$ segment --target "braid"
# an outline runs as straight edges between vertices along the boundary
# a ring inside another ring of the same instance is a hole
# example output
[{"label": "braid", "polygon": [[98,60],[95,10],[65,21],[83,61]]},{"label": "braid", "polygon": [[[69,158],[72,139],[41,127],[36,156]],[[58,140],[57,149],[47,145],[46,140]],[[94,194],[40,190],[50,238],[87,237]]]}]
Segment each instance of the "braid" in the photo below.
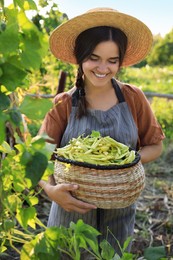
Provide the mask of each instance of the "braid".
[{"label": "braid", "polygon": [[84,82],[82,77],[83,75],[83,71],[81,67],[79,65],[76,81],[76,85],[78,93],[78,104],[77,115],[76,113],[77,118],[81,118],[83,116],[87,114],[87,107],[86,103],[85,94]]}]

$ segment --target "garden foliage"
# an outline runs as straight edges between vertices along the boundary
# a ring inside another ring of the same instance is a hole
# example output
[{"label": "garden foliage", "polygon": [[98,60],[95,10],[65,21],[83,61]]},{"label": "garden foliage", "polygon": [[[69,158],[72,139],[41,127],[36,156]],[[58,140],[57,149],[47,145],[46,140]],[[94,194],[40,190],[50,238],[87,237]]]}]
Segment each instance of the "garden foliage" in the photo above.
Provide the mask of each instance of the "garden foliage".
[{"label": "garden foliage", "polygon": [[[38,196],[41,191],[37,186],[38,182],[41,178],[47,180],[49,175],[53,173],[53,164],[50,160],[51,155],[55,148],[54,145],[46,144],[46,136],[36,136],[37,131],[43,118],[52,105],[52,100],[48,99],[41,99],[39,95],[33,96],[27,94],[36,93],[55,93],[57,85],[57,78],[61,70],[67,70],[68,74],[66,89],[70,88],[74,78],[75,70],[73,66],[56,61],[50,54],[48,48],[48,39],[50,31],[68,17],[58,10],[57,5],[53,4],[46,16],[39,14],[39,8],[33,0],[14,0],[12,4],[7,7],[5,2],[1,0],[0,19],[0,155],[1,159],[0,172],[0,256],[4,254],[9,246],[21,254],[21,259],[60,259],[60,253],[64,252],[73,259],[80,259],[81,249],[84,249],[91,253],[96,259],[134,259],[134,255],[125,253],[125,249],[129,242],[129,238],[122,249],[122,258],[118,256],[112,247],[105,241],[98,243],[99,232],[81,221],[77,223],[71,223],[68,229],[62,227],[46,228],[38,218],[36,207],[38,203]],[[165,130],[169,138],[173,138],[171,130],[172,124],[173,107],[171,101],[170,103],[163,100],[158,101],[154,99],[152,105],[156,115],[162,126]],[[167,89],[168,93],[172,93],[166,85],[171,87],[171,77],[161,84],[165,87],[159,89],[159,91]],[[167,35],[164,42],[167,46],[165,54],[168,54],[172,47],[170,39]],[[130,79],[134,71],[132,67],[131,71],[123,71],[122,76],[126,79]],[[28,14],[32,9],[36,14],[32,20],[28,18]],[[134,77],[138,80],[137,73],[138,69],[137,67]],[[162,257],[165,253],[163,248],[160,249]],[[46,1],[42,1],[42,7],[47,5]],[[38,234],[37,228],[41,228],[41,232]],[[144,84],[147,88],[149,84],[143,81]],[[18,243],[23,248],[20,251],[18,245]],[[51,81],[51,86],[47,83]],[[159,44],[155,45],[158,49]],[[149,251],[145,254],[149,255]]]}]

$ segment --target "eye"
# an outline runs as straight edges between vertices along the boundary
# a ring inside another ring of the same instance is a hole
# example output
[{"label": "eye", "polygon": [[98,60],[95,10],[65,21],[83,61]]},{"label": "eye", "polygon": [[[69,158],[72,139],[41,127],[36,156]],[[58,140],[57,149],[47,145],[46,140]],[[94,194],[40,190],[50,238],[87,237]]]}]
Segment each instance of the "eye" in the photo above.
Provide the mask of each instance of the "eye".
[{"label": "eye", "polygon": [[98,61],[99,58],[95,55],[92,54],[89,58],[91,61]]},{"label": "eye", "polygon": [[119,62],[119,58],[113,58],[115,59],[111,59],[108,61],[112,64],[115,64]]},{"label": "eye", "polygon": [[91,61],[98,61],[100,57],[93,53],[92,53],[89,58]]}]

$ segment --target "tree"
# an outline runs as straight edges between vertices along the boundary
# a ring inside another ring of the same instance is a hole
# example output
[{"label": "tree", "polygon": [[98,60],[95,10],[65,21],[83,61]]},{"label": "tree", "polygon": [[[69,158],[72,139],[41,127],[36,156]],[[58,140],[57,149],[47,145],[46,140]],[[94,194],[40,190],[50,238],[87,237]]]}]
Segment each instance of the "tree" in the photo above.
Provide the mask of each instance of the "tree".
[{"label": "tree", "polygon": [[161,66],[165,66],[172,65],[173,61],[173,29],[170,33],[166,34],[164,38],[157,38],[155,42],[152,50],[150,54],[147,59],[147,63],[152,66],[152,65]]},{"label": "tree", "polygon": [[52,31],[63,22],[67,20],[68,20],[68,16],[64,13],[60,12],[58,8],[58,5],[53,2],[54,1],[49,1],[49,4],[47,1],[43,0],[42,0],[38,2],[40,3],[39,4],[41,8],[41,9],[37,14],[32,17],[32,20],[35,25],[41,30],[44,32],[46,31],[48,35],[49,35],[51,31]]}]

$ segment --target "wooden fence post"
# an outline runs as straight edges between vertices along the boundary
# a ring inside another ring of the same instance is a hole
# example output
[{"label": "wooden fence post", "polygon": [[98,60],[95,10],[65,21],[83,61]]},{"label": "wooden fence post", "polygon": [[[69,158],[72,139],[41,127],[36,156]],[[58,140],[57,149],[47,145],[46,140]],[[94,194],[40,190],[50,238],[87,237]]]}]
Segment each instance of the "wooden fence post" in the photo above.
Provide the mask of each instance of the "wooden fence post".
[{"label": "wooden fence post", "polygon": [[61,71],[60,74],[59,81],[57,89],[56,95],[60,93],[64,92],[65,87],[66,79],[68,73],[64,71]]}]

